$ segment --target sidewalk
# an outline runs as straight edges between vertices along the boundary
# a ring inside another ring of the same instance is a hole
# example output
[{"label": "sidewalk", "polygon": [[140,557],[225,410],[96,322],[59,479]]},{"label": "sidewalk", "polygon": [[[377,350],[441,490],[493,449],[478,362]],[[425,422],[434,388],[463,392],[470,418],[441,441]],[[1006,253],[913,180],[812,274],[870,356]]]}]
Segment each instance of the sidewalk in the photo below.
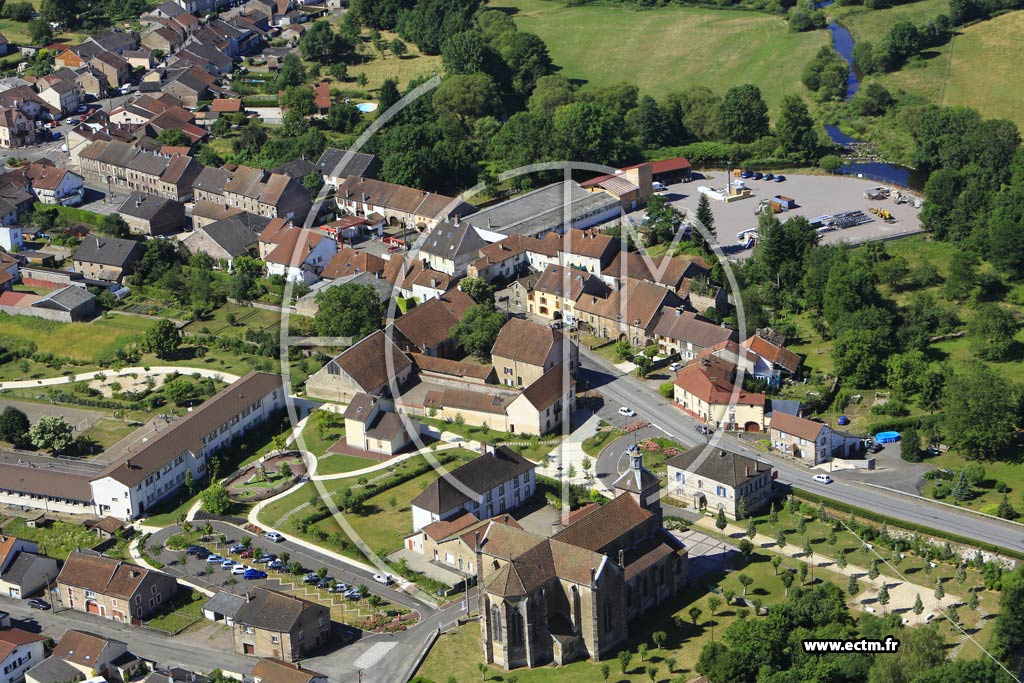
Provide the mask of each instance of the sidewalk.
[{"label": "sidewalk", "polygon": [[[855,576],[861,584],[869,586],[849,601],[864,611],[879,613],[884,609],[877,602],[878,591],[884,583],[889,590],[890,602],[883,611],[907,613],[906,618],[912,620],[916,617],[911,611],[916,595],[920,595],[925,608],[919,621],[923,621],[929,613],[936,614],[950,606],[964,603],[961,598],[948,592],[941,602],[934,597],[934,586],[922,586],[881,572],[886,565],[879,564],[879,577],[873,582],[867,579],[868,569],[849,563],[843,569],[837,566],[834,559],[815,550],[813,554],[813,568],[822,568],[847,576]],[[804,555],[802,548],[790,543],[780,549],[775,539],[759,532],[752,541],[758,548],[809,564],[811,559]],[[713,517],[701,516],[693,526],[702,527],[714,534],[719,533]],[[745,537],[745,529],[730,523],[723,532],[735,541]]]},{"label": "sidewalk", "polygon": [[[597,466],[597,458],[587,455],[582,447],[583,441],[597,433],[601,419],[597,414],[593,414],[561,443],[552,450],[544,461],[536,469],[537,474],[557,479],[563,479],[573,484],[594,484],[603,487],[603,483],[597,481],[593,475]],[[590,477],[586,477],[582,464],[584,458],[588,458],[591,462]],[[571,478],[567,477],[570,466],[575,470],[575,476]],[[560,473],[558,467],[562,468]]]},{"label": "sidewalk", "polygon": [[100,375],[107,377],[121,377],[131,375],[165,375],[177,373],[184,375],[198,374],[202,377],[218,379],[230,384],[238,380],[240,376],[208,368],[201,368],[182,366],[150,366],[148,370],[144,367],[138,367],[124,368],[120,370],[99,370],[67,376],[63,375],[45,379],[40,379],[0,382],[0,390],[52,386],[95,379]]}]

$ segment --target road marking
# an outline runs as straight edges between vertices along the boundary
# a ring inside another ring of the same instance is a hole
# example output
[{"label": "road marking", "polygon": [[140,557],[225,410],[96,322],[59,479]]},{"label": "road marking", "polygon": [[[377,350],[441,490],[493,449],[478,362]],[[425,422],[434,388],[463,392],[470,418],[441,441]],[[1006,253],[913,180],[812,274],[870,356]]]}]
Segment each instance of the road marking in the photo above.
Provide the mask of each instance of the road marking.
[{"label": "road marking", "polygon": [[379,642],[374,644],[365,652],[356,659],[353,666],[357,669],[366,669],[374,665],[390,652],[393,648],[397,646],[397,642]]}]

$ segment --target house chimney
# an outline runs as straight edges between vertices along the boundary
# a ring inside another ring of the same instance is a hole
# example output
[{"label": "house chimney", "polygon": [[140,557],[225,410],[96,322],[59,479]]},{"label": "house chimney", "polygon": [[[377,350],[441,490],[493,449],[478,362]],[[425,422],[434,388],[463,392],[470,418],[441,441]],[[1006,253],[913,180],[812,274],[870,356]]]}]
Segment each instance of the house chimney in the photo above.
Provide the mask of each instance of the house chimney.
[{"label": "house chimney", "polygon": [[475,542],[474,547],[476,553],[480,553],[481,549],[480,540],[480,534],[479,530],[475,530]]},{"label": "house chimney", "polygon": [[624,555],[624,551],[623,549],[619,549],[618,556],[618,563],[621,568],[625,568]]},{"label": "house chimney", "polygon": [[507,512],[504,516],[503,523],[508,526],[510,520],[510,516]]}]

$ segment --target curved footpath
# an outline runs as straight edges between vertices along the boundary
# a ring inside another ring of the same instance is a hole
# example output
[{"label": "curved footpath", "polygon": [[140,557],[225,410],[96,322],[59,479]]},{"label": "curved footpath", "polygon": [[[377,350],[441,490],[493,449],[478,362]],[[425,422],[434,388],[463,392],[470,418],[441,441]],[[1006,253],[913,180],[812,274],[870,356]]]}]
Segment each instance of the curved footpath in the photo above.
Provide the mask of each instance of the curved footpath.
[{"label": "curved footpath", "polygon": [[51,378],[0,382],[0,390],[53,386],[88,380],[93,380],[101,377],[120,377],[132,375],[143,375],[150,376],[176,374],[189,375],[198,374],[202,377],[217,379],[229,383],[237,381],[240,376],[207,368],[202,368],[179,366],[150,366],[148,369],[144,367],[134,367],[117,370],[99,370],[71,375],[63,375]]}]

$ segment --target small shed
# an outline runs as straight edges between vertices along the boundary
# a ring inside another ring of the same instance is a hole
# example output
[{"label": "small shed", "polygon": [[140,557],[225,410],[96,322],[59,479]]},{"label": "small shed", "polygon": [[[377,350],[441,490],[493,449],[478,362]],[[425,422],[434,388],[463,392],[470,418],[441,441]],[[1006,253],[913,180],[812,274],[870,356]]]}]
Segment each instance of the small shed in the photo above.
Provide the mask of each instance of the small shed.
[{"label": "small shed", "polygon": [[223,619],[228,626],[233,626],[235,616],[239,610],[246,602],[246,598],[243,596],[224,591],[220,591],[204,604],[202,609],[205,618],[211,621],[218,621]]},{"label": "small shed", "polygon": [[100,538],[105,540],[113,538],[121,535],[125,527],[124,521],[110,516],[107,516],[101,519],[89,521],[85,523],[86,528],[93,532]]}]

